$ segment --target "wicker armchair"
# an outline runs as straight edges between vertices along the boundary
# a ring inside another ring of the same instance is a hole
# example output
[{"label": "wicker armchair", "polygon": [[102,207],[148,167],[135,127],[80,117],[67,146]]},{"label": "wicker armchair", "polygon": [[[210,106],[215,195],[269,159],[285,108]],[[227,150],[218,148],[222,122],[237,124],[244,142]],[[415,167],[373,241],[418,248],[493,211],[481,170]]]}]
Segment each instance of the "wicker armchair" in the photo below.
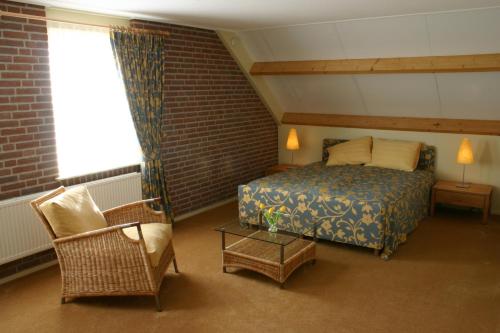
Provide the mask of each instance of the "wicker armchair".
[{"label": "wicker armchair", "polygon": [[[162,311],[159,295],[161,284],[168,266],[173,262],[176,274],[178,271],[173,245],[171,240],[161,255],[158,265],[154,267],[150,261],[141,229],[141,224],[154,223],[170,223],[163,212],[154,211],[147,205],[157,199],[144,200],[103,211],[108,227],[66,237],[58,238],[39,207],[39,205],[65,191],[65,187],[61,187],[31,202],[33,208],[53,239],[53,243],[59,262],[62,279],[62,285],[61,304],[65,303],[67,298],[96,296],[135,295],[150,295],[155,297],[157,311]],[[124,235],[123,228],[136,227],[139,236],[139,240],[134,240]]]}]

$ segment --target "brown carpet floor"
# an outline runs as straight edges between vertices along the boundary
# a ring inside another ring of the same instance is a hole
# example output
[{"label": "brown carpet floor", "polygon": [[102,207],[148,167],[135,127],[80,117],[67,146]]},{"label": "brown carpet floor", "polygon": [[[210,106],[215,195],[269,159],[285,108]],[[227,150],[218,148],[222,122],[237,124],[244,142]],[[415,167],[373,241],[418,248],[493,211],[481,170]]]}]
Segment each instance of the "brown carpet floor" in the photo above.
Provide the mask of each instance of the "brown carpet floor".
[{"label": "brown carpet floor", "polygon": [[500,332],[500,222],[496,221],[484,226],[479,224],[479,215],[441,210],[436,217],[426,219],[388,263],[377,259],[370,250],[326,242],[318,243],[316,266],[306,265],[298,269],[288,280],[284,289],[266,277],[245,270],[223,275],[221,268],[220,235],[212,229],[237,215],[237,204],[229,204],[179,223],[175,229],[175,245],[181,274],[177,275],[170,269],[163,284],[161,296],[165,311],[156,313],[153,297],[112,297],[79,299],[65,305],[59,305],[60,276],[56,266],[0,286],[0,332],[278,332]]}]

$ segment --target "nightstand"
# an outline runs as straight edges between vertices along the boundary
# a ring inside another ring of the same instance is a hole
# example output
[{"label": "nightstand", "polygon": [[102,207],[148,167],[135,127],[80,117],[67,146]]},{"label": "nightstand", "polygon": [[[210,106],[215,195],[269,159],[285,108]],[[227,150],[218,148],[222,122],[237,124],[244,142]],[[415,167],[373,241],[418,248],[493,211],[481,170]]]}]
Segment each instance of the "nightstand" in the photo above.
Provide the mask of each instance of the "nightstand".
[{"label": "nightstand", "polygon": [[482,223],[487,225],[489,216],[491,202],[492,186],[477,184],[470,184],[470,187],[466,188],[461,188],[456,186],[457,182],[445,181],[439,181],[432,187],[431,212],[431,216],[433,216],[435,212],[435,207],[436,203],[441,203],[465,207],[479,208],[483,210],[483,214]]},{"label": "nightstand", "polygon": [[284,172],[290,169],[298,168],[300,167],[299,165],[289,164],[279,164],[268,168],[267,170],[266,168],[265,175],[268,176],[276,173],[283,172]]}]

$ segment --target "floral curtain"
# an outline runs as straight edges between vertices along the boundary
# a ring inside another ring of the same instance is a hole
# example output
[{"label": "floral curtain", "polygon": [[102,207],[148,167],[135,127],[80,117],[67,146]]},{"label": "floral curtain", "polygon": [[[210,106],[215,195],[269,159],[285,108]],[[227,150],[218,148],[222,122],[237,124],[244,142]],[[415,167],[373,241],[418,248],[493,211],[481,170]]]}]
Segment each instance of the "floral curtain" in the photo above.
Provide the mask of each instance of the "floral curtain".
[{"label": "floral curtain", "polygon": [[173,215],[166,185],[163,165],[160,154],[161,136],[161,119],[163,108],[163,86],[164,68],[163,64],[164,36],[160,35],[124,29],[112,29],[110,33],[111,42],[116,61],[121,73],[126,90],[128,102],[140,144],[143,152],[142,175],[143,198],[161,197],[163,208],[173,221]]}]

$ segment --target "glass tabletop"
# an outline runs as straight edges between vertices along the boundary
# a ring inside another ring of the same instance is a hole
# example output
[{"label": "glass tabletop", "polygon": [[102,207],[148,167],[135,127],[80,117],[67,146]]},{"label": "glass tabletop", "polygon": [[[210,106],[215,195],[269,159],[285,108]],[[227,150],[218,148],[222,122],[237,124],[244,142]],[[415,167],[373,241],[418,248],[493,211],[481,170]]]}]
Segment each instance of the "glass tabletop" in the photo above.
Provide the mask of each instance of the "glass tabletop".
[{"label": "glass tabletop", "polygon": [[263,225],[251,224],[237,221],[233,221],[218,227],[214,230],[221,232],[247,238],[263,241],[276,244],[285,246],[291,243],[297,239],[301,237],[301,234],[281,229],[276,232],[268,232],[268,225]]}]

